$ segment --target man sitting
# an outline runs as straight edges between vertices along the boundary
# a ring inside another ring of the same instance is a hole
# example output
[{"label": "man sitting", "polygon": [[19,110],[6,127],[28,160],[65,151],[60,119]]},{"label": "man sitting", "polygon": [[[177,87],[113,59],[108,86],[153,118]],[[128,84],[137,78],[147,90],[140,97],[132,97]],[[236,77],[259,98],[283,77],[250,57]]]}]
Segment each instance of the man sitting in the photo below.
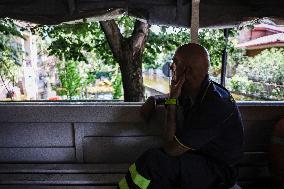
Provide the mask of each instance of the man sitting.
[{"label": "man sitting", "polygon": [[243,127],[240,114],[234,100],[228,91],[220,85],[210,80],[208,76],[209,56],[205,48],[197,44],[190,43],[179,47],[175,53],[171,67],[173,74],[170,89],[170,93],[167,98],[155,97],[149,97],[140,110],[145,119],[149,119],[150,115],[152,115],[156,104],[164,103],[166,107],[166,116],[164,132],[165,144],[163,148],[149,150],[139,157],[135,163],[131,165],[127,174],[119,183],[118,187],[121,189],[172,189],[176,188],[185,189],[202,189],[215,188],[221,183],[227,187],[234,185],[236,178],[236,173],[235,164],[240,161],[243,155]]}]

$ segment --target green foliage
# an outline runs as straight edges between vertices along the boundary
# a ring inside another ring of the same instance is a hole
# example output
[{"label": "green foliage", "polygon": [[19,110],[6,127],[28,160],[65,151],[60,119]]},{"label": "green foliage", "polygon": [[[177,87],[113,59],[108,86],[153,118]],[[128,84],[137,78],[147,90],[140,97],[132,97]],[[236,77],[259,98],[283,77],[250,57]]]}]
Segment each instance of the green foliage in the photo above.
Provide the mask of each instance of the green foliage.
[{"label": "green foliage", "polygon": [[21,45],[17,43],[16,40],[17,37],[23,38],[23,37],[19,30],[17,26],[12,19],[4,18],[5,19],[0,19],[0,62],[2,63],[6,63],[4,62],[8,60],[7,59],[17,64],[20,64],[21,62],[21,58],[22,52],[20,46]]},{"label": "green foliage", "polygon": [[[68,60],[71,59],[88,62],[87,61],[88,52],[95,52],[98,59],[104,60],[104,63],[111,64],[117,64],[113,57],[111,50],[101,29],[98,22],[81,22],[83,23],[72,24],[64,24],[56,26],[47,27],[47,26],[42,27],[37,30],[41,36],[51,38],[51,43],[49,47],[49,52],[51,55],[55,55],[61,59],[64,57]],[[190,37],[189,30],[185,28],[181,28],[161,26],[162,27],[150,28],[148,39],[145,45],[145,49],[143,55],[143,61],[145,69],[161,67],[162,63],[157,62],[158,56],[161,54],[172,54],[176,49],[178,47],[190,41]],[[211,57],[211,64],[214,68],[219,69],[221,62],[222,52],[227,44],[228,52],[233,53],[235,49],[231,40],[226,41],[223,34],[223,30],[219,29],[201,29],[199,33],[199,39],[201,44],[208,49]],[[126,16],[123,16],[116,19],[117,24],[119,25],[122,35],[126,38],[130,38],[134,28],[135,18]],[[236,30],[230,30],[230,36],[236,36]]]},{"label": "green foliage", "polygon": [[[45,26],[37,28],[37,33],[41,35],[42,37],[51,39],[50,47],[49,45],[48,49],[50,55],[54,55],[58,57],[62,60],[63,56],[67,60],[71,59],[88,62],[87,61],[88,52],[92,52],[96,54],[97,58],[103,60],[105,64],[111,64],[115,65],[117,62],[114,60],[113,55],[103,32],[100,27],[98,22],[81,22],[83,23],[72,24],[64,24],[56,26]],[[166,35],[165,26],[158,35],[153,32],[150,32],[148,41],[146,45],[143,59],[146,64],[155,66],[154,63],[159,53],[164,52],[167,50],[174,50],[178,43],[174,35]],[[135,18],[123,16],[116,19],[117,24],[119,25],[122,35],[126,38],[130,38],[134,28]],[[180,41],[183,38],[179,37]]]},{"label": "green foliage", "polygon": [[265,17],[263,18],[255,18],[255,19],[244,22],[241,23],[238,27],[239,30],[246,29],[244,28],[253,29],[255,25],[260,24],[264,24],[275,25],[275,23],[270,19]]},{"label": "green foliage", "polygon": [[268,99],[277,100],[284,100],[284,89],[283,87],[262,82],[256,82],[251,80],[244,76],[235,75],[235,76],[231,78],[227,87],[232,91],[235,92],[250,96],[257,97],[255,98],[265,99],[270,100]]},{"label": "green foliage", "polygon": [[136,19],[134,17],[124,16],[120,16],[122,17],[118,17],[116,20],[117,23],[123,36],[126,38],[130,38],[132,35],[132,34],[134,27]]},{"label": "green foliage", "polygon": [[54,55],[61,59],[81,61],[87,62],[88,53],[96,51],[98,56],[103,59],[111,60],[112,55],[104,35],[101,30],[98,22],[81,22],[83,23],[71,24],[65,24],[54,26],[45,26],[37,28],[36,32],[43,37],[51,40],[48,50],[50,55]]},{"label": "green foliage", "polygon": [[215,72],[219,72],[221,68],[222,59],[222,55],[223,51],[226,47],[228,53],[230,54],[234,54],[236,50],[236,49],[232,40],[235,35],[236,37],[237,31],[236,29],[230,29],[229,32],[229,37],[228,41],[224,36],[224,31],[221,29],[202,29],[199,33],[199,40],[200,44],[204,46],[208,51],[210,55],[210,61],[211,65]]},{"label": "green foliage", "polygon": [[[157,32],[150,31],[148,40],[146,45],[143,62],[146,69],[152,68],[155,69],[161,66],[162,63],[157,62],[158,55],[162,53],[167,54],[173,54],[176,49],[180,46],[189,42],[190,40],[190,32],[188,29],[171,27],[161,26],[159,31]],[[199,41],[201,45],[205,47],[208,51],[210,55],[210,60],[211,66],[214,72],[220,72],[221,67],[222,55],[224,49],[227,48],[227,50],[234,60],[241,59],[240,56],[235,56],[241,53],[240,50],[236,49],[233,40],[237,33],[237,29],[229,29],[229,39],[227,40],[225,39],[223,29],[201,29],[199,32]]]},{"label": "green foliage", "polygon": [[159,55],[162,54],[173,54],[173,51],[179,46],[188,42],[189,40],[189,33],[187,29],[181,28],[175,28],[171,27],[161,26],[158,31],[154,32],[153,30],[150,30],[148,39],[146,43],[144,52],[143,56],[143,60],[144,66],[147,69],[153,68],[154,69],[161,67],[162,63],[157,61]]},{"label": "green foliage", "polygon": [[231,80],[229,86],[233,91],[249,95],[251,95],[267,99],[280,100],[284,100],[284,90],[283,86],[284,82],[284,50],[282,49],[271,48],[263,51],[255,57],[247,57],[242,60],[238,63],[235,76]]},{"label": "green foliage", "polygon": [[278,97],[279,100],[282,100],[280,99],[284,100],[284,88],[282,87],[283,88],[277,87],[273,89],[271,93],[272,95],[273,96]]},{"label": "green foliage", "polygon": [[12,19],[4,18],[5,19],[0,19],[0,77],[5,86],[6,89],[8,93],[13,91],[11,90],[7,84],[8,83],[12,84],[14,86],[17,79],[19,70],[19,66],[17,65],[20,65],[22,61],[22,51],[19,44],[16,42],[16,38],[19,37],[23,38],[18,28]]},{"label": "green foliage", "polygon": [[245,62],[238,67],[237,72],[240,76],[246,76],[251,80],[258,81],[262,81],[266,83],[272,83],[280,85],[284,85],[284,49],[277,49],[273,48],[271,49],[262,51],[260,54],[254,57],[251,57]]},{"label": "green foliage", "polygon": [[[95,54],[97,59],[105,64],[116,65],[117,63],[114,58],[105,36],[100,27],[98,22],[85,22],[69,25],[71,24],[65,24],[49,27],[45,26],[37,29],[38,33],[42,36],[48,38],[51,42],[48,49],[50,55],[54,55],[62,59],[80,61],[88,62],[88,57],[91,54]],[[148,39],[145,44],[145,47],[143,55],[143,68],[148,69],[152,68],[155,69],[161,67],[165,58],[161,58],[161,53],[165,57],[170,54],[172,55],[176,48],[190,41],[190,37],[189,30],[184,28],[166,27],[167,26],[156,27],[156,29],[150,28]],[[227,44],[228,51],[233,53],[234,49],[231,41],[226,41],[223,35],[223,30],[202,29],[199,33],[200,43],[207,48],[211,56],[211,64],[214,70],[220,70],[221,58],[222,52]],[[117,23],[123,36],[127,40],[131,38],[136,19],[132,17],[123,16],[116,19],[116,23]],[[232,36],[236,34],[235,30],[231,30],[230,34]],[[113,80],[113,81],[118,82],[121,80]]]},{"label": "green foliage", "polygon": [[260,87],[258,87],[255,83],[250,80],[247,80],[246,86],[245,84],[248,93],[251,94],[255,94],[261,91]]},{"label": "green foliage", "polygon": [[241,64],[247,61],[247,56],[245,56],[245,50],[243,49],[237,49],[239,48],[235,49],[233,53],[228,53],[227,62],[227,74],[226,72],[227,77],[231,77],[236,74],[237,67]]},{"label": "green foliage", "polygon": [[119,99],[121,98],[123,94],[122,93],[122,78],[120,73],[116,72],[116,73],[112,82],[112,85],[114,89],[113,98],[114,99]]},{"label": "green foliage", "polygon": [[[16,49],[10,49],[9,47],[10,43],[8,42],[6,42],[4,50],[0,52],[0,75],[2,82],[7,84],[8,83],[12,84],[14,86],[17,80],[18,75],[19,71],[19,66],[13,57],[14,55],[14,50]],[[7,85],[5,86],[7,91],[7,92],[11,91]],[[0,37],[4,37],[2,36],[0,35]]]},{"label": "green foliage", "polygon": [[241,92],[245,90],[246,82],[247,84],[248,80],[246,77],[240,77],[236,75],[233,77],[232,78],[230,82],[230,86],[232,91]]},{"label": "green foliage", "polygon": [[68,99],[72,99],[76,97],[78,98],[82,93],[87,85],[88,85],[93,82],[95,78],[91,72],[87,72],[86,70],[82,69],[82,65],[80,65],[80,62],[72,60],[67,60],[69,61],[60,61],[56,66],[59,77],[60,82],[60,86],[56,88],[57,93],[62,96],[66,95]]},{"label": "green foliage", "polygon": [[23,37],[20,31],[19,31],[18,27],[12,19],[7,18],[3,18],[1,19],[0,20],[0,33],[6,36],[10,36],[19,37],[23,38]]}]

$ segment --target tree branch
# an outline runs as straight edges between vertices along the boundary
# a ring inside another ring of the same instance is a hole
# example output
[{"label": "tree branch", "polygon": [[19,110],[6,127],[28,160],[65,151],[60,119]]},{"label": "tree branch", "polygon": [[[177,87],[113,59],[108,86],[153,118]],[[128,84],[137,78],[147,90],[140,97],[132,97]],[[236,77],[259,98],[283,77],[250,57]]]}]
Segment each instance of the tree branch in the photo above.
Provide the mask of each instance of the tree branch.
[{"label": "tree branch", "polygon": [[134,28],[132,35],[131,42],[133,51],[133,55],[134,55],[140,51],[143,50],[145,43],[145,42],[147,38],[149,33],[149,29],[150,25],[148,23],[142,22],[138,20],[136,20]]},{"label": "tree branch", "polygon": [[114,20],[109,20],[107,21],[100,21],[100,25],[107,39],[109,45],[112,51],[114,56],[116,59],[120,59],[121,54],[120,52],[122,48],[122,42],[123,38],[122,34],[121,34],[118,26],[115,22]]}]

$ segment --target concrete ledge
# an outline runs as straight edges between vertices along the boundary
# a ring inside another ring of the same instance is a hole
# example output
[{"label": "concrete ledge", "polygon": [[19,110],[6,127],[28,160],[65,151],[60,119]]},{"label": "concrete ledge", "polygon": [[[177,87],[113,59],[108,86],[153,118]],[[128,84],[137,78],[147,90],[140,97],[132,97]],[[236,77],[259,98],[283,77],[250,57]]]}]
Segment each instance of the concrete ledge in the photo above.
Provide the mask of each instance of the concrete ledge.
[{"label": "concrete ledge", "polygon": [[[45,102],[41,103],[37,103],[33,102],[29,103],[25,102],[11,102],[7,103],[0,103],[0,122],[29,122],[27,123],[36,122],[57,122],[78,123],[95,122],[122,123],[131,122],[133,123],[144,122],[140,115],[140,108],[143,103],[127,103],[115,102],[111,103],[99,102],[71,102],[62,104],[53,102],[49,103]],[[282,116],[284,111],[284,102],[240,102],[238,104],[244,119],[253,120],[268,120],[266,119],[274,120]],[[161,123],[164,113],[163,106],[160,106],[157,111],[154,122],[157,121]]]}]

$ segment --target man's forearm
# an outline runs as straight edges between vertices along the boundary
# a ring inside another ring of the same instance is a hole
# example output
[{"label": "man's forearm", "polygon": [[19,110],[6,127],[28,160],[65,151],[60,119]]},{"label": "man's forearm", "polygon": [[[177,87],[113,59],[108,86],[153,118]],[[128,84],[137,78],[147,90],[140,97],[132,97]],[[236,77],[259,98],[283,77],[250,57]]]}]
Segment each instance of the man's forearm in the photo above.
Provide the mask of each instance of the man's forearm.
[{"label": "man's forearm", "polygon": [[168,105],[167,109],[166,110],[166,121],[164,131],[165,139],[168,141],[172,141],[174,137],[176,130],[176,105]]},{"label": "man's forearm", "polygon": [[164,133],[166,141],[165,142],[164,149],[167,154],[171,156],[178,156],[188,151],[188,149],[181,146],[174,138],[176,130],[176,106],[174,105],[170,105],[167,107],[166,114],[166,118],[165,129]]}]

